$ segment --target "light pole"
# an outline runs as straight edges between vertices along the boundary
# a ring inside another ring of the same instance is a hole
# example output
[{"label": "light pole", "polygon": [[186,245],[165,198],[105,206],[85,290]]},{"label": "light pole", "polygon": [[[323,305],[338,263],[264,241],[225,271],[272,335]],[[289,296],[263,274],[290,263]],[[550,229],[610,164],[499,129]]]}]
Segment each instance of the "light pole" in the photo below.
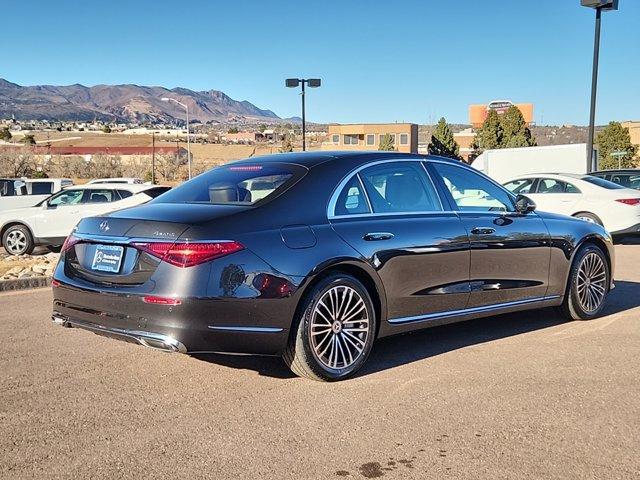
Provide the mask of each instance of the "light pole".
[{"label": "light pole", "polygon": [[293,88],[297,87],[301,84],[302,110],[302,150],[306,152],[306,129],[305,106],[305,83],[311,88],[316,88],[321,86],[321,79],[306,79],[290,78],[285,80],[286,87]]},{"label": "light pole", "polygon": [[596,10],[595,24],[594,45],[591,94],[590,117],[588,134],[587,151],[587,173],[594,170],[593,154],[595,119],[596,99],[599,56],[601,21],[601,12],[604,10],[617,10],[618,6],[618,0],[581,0],[581,5],[587,7],[592,8]]},{"label": "light pole", "polygon": [[186,114],[187,136],[188,163],[188,178],[191,179],[191,165],[190,142],[190,133],[189,116],[189,112],[188,105],[177,100],[173,98],[167,97],[163,97],[160,101],[167,102],[173,102],[185,108]]}]

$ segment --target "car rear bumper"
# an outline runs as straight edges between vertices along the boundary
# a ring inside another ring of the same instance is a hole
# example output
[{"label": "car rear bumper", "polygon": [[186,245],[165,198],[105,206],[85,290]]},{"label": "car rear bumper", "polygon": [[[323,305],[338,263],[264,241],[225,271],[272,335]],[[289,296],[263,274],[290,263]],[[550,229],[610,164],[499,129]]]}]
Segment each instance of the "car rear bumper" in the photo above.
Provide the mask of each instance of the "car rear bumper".
[{"label": "car rear bumper", "polygon": [[276,324],[266,324],[256,318],[254,301],[188,298],[182,299],[182,304],[177,306],[147,304],[142,301],[142,296],[129,294],[105,294],[98,291],[85,290],[69,285],[60,284],[53,288],[54,294],[52,319],[56,324],[88,330],[97,334],[170,352],[188,353],[205,352],[240,353],[276,355],[281,354],[286,347],[290,325]]}]

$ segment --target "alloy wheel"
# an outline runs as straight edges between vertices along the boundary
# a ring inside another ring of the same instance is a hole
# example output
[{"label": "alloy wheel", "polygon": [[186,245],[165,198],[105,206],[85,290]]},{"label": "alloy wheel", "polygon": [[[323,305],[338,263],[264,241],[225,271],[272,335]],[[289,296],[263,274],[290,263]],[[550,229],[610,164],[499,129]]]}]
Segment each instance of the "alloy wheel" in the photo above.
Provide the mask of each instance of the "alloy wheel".
[{"label": "alloy wheel", "polygon": [[6,241],[6,248],[10,253],[18,255],[23,253],[26,249],[27,245],[27,238],[23,231],[17,230],[13,230],[7,234]]},{"label": "alloy wheel", "polygon": [[355,289],[344,285],[333,287],[325,292],[316,304],[311,318],[309,334],[314,355],[325,367],[335,370],[347,368],[354,364],[362,355],[370,332],[371,324],[365,302],[361,296]]},{"label": "alloy wheel", "polygon": [[606,293],[606,267],[601,256],[594,252],[590,252],[583,258],[579,268],[576,280],[577,294],[580,305],[585,312],[590,313],[596,311],[601,305]]}]

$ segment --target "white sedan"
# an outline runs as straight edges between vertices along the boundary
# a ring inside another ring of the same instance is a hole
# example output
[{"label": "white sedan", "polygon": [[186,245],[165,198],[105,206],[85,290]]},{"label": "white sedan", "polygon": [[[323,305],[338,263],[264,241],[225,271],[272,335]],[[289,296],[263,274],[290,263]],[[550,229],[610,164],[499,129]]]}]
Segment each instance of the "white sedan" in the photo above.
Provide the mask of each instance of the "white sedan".
[{"label": "white sedan", "polygon": [[523,194],[530,198],[536,203],[539,210],[568,215],[602,225],[611,233],[616,235],[636,233],[640,232],[640,191],[627,188],[600,178],[588,175],[566,174],[529,174],[517,178],[503,185],[514,194]]},{"label": "white sedan", "polygon": [[1,211],[0,216],[0,235],[4,249],[11,255],[30,254],[36,245],[46,246],[53,250],[61,245],[77,223],[85,217],[103,214],[144,203],[167,191],[170,187],[151,185],[125,184],[90,184],[67,188],[51,196],[34,206]]}]

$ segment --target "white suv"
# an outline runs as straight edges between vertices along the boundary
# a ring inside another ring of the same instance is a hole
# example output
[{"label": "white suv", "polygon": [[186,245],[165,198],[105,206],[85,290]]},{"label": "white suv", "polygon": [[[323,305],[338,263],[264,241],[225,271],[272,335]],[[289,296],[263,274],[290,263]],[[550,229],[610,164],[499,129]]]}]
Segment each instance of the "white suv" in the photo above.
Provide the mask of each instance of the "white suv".
[{"label": "white suv", "polygon": [[54,250],[61,246],[73,228],[82,218],[107,213],[124,208],[142,204],[167,191],[171,187],[152,185],[124,184],[92,184],[67,188],[49,197],[34,207],[21,208],[0,212],[0,233],[3,248],[11,255],[30,254],[35,246],[42,245]]}]

